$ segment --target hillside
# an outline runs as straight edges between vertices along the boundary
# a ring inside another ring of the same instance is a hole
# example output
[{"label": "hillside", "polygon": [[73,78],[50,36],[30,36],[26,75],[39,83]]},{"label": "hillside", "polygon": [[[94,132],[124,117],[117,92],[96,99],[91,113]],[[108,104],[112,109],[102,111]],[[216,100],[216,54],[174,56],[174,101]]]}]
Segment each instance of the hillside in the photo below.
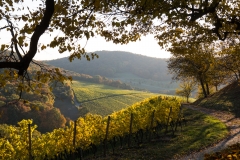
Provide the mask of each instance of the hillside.
[{"label": "hillside", "polygon": [[[33,119],[34,123],[38,125],[38,130],[42,132],[48,132],[56,128],[63,127],[67,125],[70,120],[75,120],[80,116],[82,116],[89,112],[99,114],[105,116],[112,113],[127,107],[146,98],[150,97],[157,94],[140,91],[136,91],[136,89],[149,90],[154,90],[155,92],[168,93],[171,87],[173,94],[175,91],[175,87],[169,82],[171,81],[165,70],[166,68],[166,62],[162,59],[156,59],[124,52],[119,52],[115,53],[111,52],[98,52],[100,58],[89,62],[85,60],[80,61],[76,60],[71,64],[66,58],[53,61],[64,66],[69,66],[70,68],[59,67],[69,70],[62,70],[68,76],[72,76],[75,80],[73,84],[67,82],[63,84],[59,83],[53,87],[52,94],[49,88],[50,84],[45,84],[40,95],[36,95],[34,92],[24,93],[22,95],[22,100],[19,100],[19,94],[16,89],[17,85],[13,82],[9,82],[5,88],[0,89],[0,122],[14,125],[23,119]],[[104,68],[104,66],[115,71],[109,78],[98,75],[87,75],[85,70],[90,70],[92,74],[94,70],[106,76],[108,70],[104,73],[103,69],[101,73],[99,69]],[[33,74],[40,68],[34,64],[29,69],[29,75]],[[52,123],[48,123],[46,119],[51,120]],[[157,74],[167,75],[158,77]],[[76,73],[79,69],[83,73]],[[75,68],[75,72],[70,70]],[[155,74],[155,78],[151,75]]]},{"label": "hillside", "polygon": [[90,113],[97,114],[102,116],[106,116],[122,109],[130,106],[147,98],[154,97],[152,96],[157,96],[157,94],[139,91],[131,90],[124,90],[104,85],[97,84],[84,82],[74,81],[73,81],[72,85],[78,105],[79,111],[79,115],[82,116],[89,112]]},{"label": "hillside", "polygon": [[[105,116],[112,113],[132,105],[137,102],[141,101],[149,97],[156,96],[156,94],[140,91],[121,89],[101,84],[85,82],[73,81],[73,83],[65,82],[64,84],[58,83],[53,87],[52,93],[50,92],[49,87],[50,84],[46,84],[42,89],[42,91],[39,95],[32,92],[22,94],[22,100],[19,100],[19,93],[16,89],[16,84],[12,82],[8,82],[5,88],[0,88],[0,124],[8,124],[15,125],[23,119],[33,119],[34,124],[37,124],[39,131],[43,133],[48,132],[60,127],[64,127],[68,124],[70,120],[75,120],[81,116],[83,116],[87,113],[93,113]],[[50,119],[51,123],[48,123]]]},{"label": "hillside", "polygon": [[171,83],[171,79],[172,75],[168,74],[167,68],[167,64],[166,59],[154,58],[149,57],[135,54],[129,52],[113,51],[100,51],[96,52],[99,56],[99,58],[94,60],[88,61],[84,58],[77,60],[77,59],[70,63],[68,58],[63,58],[49,61],[45,61],[47,64],[51,65],[82,74],[86,74],[92,76],[100,75],[106,77],[110,79],[119,80],[132,86],[136,88],[140,88],[144,90],[148,90],[152,92],[159,93],[171,94],[175,94],[175,89],[178,85],[175,83]]},{"label": "hillside", "polygon": [[240,82],[236,81],[232,83],[223,88],[222,89],[206,98],[202,99],[200,99],[194,102],[195,105],[199,105],[205,107],[220,110],[229,111],[233,113],[238,117],[240,117],[240,88],[239,83]]},{"label": "hillside", "polygon": [[[23,119],[33,119],[35,124],[38,126],[38,130],[44,133],[45,132],[51,131],[56,128],[64,127],[66,123],[66,119],[59,109],[53,106],[54,101],[54,97],[49,90],[48,85],[43,86],[41,90],[41,94],[36,94],[32,92],[27,93],[23,92],[21,100],[19,100],[19,93],[17,90],[16,84],[13,82],[8,82],[6,86],[0,89],[0,124],[8,124],[15,125]],[[51,123],[48,122],[51,121]]]}]

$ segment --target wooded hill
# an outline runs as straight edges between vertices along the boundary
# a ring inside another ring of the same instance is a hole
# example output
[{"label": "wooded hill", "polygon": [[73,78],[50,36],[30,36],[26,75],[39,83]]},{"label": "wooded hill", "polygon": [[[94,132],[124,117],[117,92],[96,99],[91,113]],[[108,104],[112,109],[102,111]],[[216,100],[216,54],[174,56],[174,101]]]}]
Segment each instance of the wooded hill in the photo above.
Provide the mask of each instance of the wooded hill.
[{"label": "wooded hill", "polygon": [[152,92],[160,93],[175,94],[175,89],[178,85],[175,83],[171,83],[172,74],[168,74],[167,67],[167,59],[153,58],[141,55],[134,54],[129,52],[115,51],[99,51],[95,52],[100,58],[94,58],[94,60],[88,61],[83,57],[81,60],[76,59],[70,63],[69,62],[68,58],[63,58],[49,61],[45,61],[45,63],[68,70],[73,71],[77,73],[93,76],[99,75],[110,79],[119,80],[132,86],[136,88],[140,88],[144,90],[148,90]]}]

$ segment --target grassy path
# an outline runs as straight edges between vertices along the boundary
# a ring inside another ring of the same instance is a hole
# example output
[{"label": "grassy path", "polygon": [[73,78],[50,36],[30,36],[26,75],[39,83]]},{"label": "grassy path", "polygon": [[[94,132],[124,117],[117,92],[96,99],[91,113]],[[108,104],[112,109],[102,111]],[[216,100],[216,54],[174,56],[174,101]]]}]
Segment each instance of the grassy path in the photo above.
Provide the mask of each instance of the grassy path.
[{"label": "grassy path", "polygon": [[229,130],[229,135],[227,138],[220,142],[199,152],[193,153],[178,160],[200,160],[204,159],[204,155],[207,154],[219,151],[226,148],[230,145],[240,142],[240,118],[235,118],[235,117],[232,113],[223,111],[219,111],[210,109],[208,109],[198,106],[188,105],[184,105],[184,107],[194,110],[200,111],[201,112],[212,116],[218,119],[224,123],[225,123]]}]

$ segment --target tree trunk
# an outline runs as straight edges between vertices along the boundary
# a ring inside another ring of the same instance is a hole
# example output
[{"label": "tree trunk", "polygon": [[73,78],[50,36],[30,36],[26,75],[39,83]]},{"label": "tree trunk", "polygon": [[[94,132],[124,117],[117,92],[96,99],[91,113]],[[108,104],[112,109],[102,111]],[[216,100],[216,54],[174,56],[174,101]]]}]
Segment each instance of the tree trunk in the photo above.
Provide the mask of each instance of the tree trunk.
[{"label": "tree trunk", "polygon": [[202,89],[205,99],[207,96],[207,94],[204,86],[203,79],[201,77],[199,78]]},{"label": "tree trunk", "polygon": [[210,95],[209,86],[207,82],[206,85],[207,95]]}]

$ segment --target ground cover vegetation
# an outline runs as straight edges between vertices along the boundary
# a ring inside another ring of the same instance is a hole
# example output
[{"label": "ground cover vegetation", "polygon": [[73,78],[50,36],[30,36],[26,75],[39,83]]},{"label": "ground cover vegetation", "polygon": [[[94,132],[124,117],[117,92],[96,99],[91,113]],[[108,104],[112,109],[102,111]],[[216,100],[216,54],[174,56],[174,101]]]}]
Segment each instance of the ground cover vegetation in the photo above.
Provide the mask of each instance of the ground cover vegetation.
[{"label": "ground cover vegetation", "polygon": [[[202,98],[195,101],[193,104],[212,109],[217,110],[227,111],[230,112],[235,115],[236,118],[239,118],[240,114],[239,113],[239,94],[240,90],[239,85],[239,81],[234,81],[234,82],[228,85],[217,92],[211,95],[206,98]],[[206,154],[204,159],[208,160],[213,159],[239,159],[239,149],[240,151],[239,143],[237,143],[232,145],[221,151],[215,152],[217,153]]]},{"label": "ground cover vegetation", "polygon": [[228,111],[234,114],[235,114],[236,118],[240,116],[239,107],[239,91],[240,93],[239,83],[238,81],[234,81],[234,82],[225,87],[217,92],[208,97],[203,99],[203,98],[197,100],[192,104],[198,105],[217,110]]}]

